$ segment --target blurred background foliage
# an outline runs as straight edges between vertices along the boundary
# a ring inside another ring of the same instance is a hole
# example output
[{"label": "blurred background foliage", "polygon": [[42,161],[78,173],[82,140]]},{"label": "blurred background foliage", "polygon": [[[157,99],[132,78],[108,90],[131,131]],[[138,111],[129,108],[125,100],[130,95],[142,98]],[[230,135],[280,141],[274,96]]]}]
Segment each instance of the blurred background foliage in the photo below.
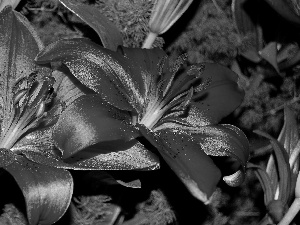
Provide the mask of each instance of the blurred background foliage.
[{"label": "blurred background foliage", "polygon": [[[267,141],[260,138],[251,131],[259,128],[277,138],[283,123],[283,109],[286,104],[298,115],[300,110],[299,97],[299,82],[300,69],[296,63],[279,71],[265,60],[256,61],[246,55],[247,51],[255,46],[260,50],[270,42],[275,41],[282,46],[287,43],[293,43],[297,51],[299,29],[289,24],[268,5],[262,1],[252,1],[251,12],[255,17],[256,29],[245,34],[238,26],[234,20],[235,16],[232,9],[232,0],[202,0],[193,2],[186,12],[174,26],[155,41],[154,46],[163,48],[173,60],[183,53],[188,53],[188,64],[192,64],[207,61],[217,62],[233,69],[240,77],[240,86],[245,89],[245,99],[241,106],[231,115],[222,122],[237,125],[246,133],[250,141],[252,158],[252,162],[264,165],[269,155],[264,151],[256,153],[256,149],[266,145]],[[182,185],[172,174],[166,166],[162,165],[162,170],[143,173],[142,190],[133,190],[126,188],[121,190],[109,187],[102,186],[96,182],[97,172],[72,172],[75,180],[75,189],[73,205],[68,212],[58,224],[64,224],[71,220],[75,224],[105,224],[105,210],[115,210],[114,205],[120,205],[125,214],[122,224],[128,225],[189,224],[215,224],[257,224],[262,218],[266,212],[263,202],[263,193],[260,185],[251,170],[247,172],[247,179],[241,187],[229,188],[221,183],[215,195],[213,203],[207,207],[190,196]],[[102,44],[95,31],[88,26],[56,0],[23,0],[16,9],[25,15],[37,30],[45,45],[62,38],[87,37],[99,44]],[[144,40],[149,30],[148,26],[153,0],[74,0],[74,2],[93,5],[119,28],[123,36],[124,45],[128,47],[141,47]],[[7,205],[0,220],[6,221],[15,207]],[[113,177],[124,176],[123,171],[112,172]],[[292,47],[288,55],[296,53]],[[134,172],[137,177],[142,174],[138,172]],[[106,205],[110,199],[113,205]],[[278,30],[278,23],[282,29]],[[89,192],[85,189],[89,185]],[[81,218],[87,219],[84,223]],[[272,15],[271,18],[264,15]],[[258,8],[254,6],[260,4]],[[85,184],[83,188],[81,183]],[[20,220],[20,217],[14,218]]]}]

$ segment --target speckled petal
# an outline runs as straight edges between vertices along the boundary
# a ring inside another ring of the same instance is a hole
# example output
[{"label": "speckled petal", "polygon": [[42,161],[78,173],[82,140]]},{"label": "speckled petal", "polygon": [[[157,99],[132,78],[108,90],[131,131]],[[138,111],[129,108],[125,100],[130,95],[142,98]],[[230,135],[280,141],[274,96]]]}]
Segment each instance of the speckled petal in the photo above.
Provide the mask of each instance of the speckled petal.
[{"label": "speckled petal", "polygon": [[[240,105],[242,101],[244,96],[244,92],[238,87],[237,80],[237,76],[234,72],[223,66],[216,64],[209,63],[205,63],[205,69],[200,75],[199,85],[194,87],[196,94],[194,94],[189,113],[187,121],[195,126],[203,126],[203,124],[217,124],[221,119],[225,117],[231,113]],[[189,74],[198,73],[198,67],[202,65],[195,65],[189,68],[187,72]]]},{"label": "speckled petal", "polygon": [[200,127],[196,129],[186,129],[190,136],[198,143],[200,148],[208,155],[215,156],[225,156],[230,158],[224,159],[222,163],[218,166],[221,166],[221,171],[225,170],[226,172],[223,173],[224,177],[224,181],[231,186],[236,186],[240,185],[243,181],[245,169],[247,163],[249,158],[249,143],[244,133],[238,128],[232,125],[226,125],[218,125],[212,126]]},{"label": "speckled petal", "polygon": [[1,148],[0,151],[0,167],[6,166],[10,164],[16,160],[16,153],[15,155],[12,151],[5,149]]},{"label": "speckled petal", "polygon": [[244,168],[249,158],[249,144],[248,140],[243,132],[238,128],[232,125],[226,124],[222,124],[224,125],[207,126],[194,129],[187,129],[187,131],[199,144],[205,153],[212,156],[229,156],[239,161],[239,162]]},{"label": "speckled petal", "polygon": [[57,147],[62,151],[62,157],[65,159],[92,145],[99,143],[103,149],[98,149],[97,153],[108,153],[108,152],[121,150],[125,145],[129,144],[128,142],[139,135],[137,130],[130,124],[131,117],[127,112],[119,110],[116,108],[102,101],[99,95],[84,95],[75,100],[61,115],[57,123],[54,128],[53,134],[53,138]]},{"label": "speckled petal", "polygon": [[[136,142],[131,148],[125,150],[103,154],[98,154],[98,155],[85,160],[80,160],[80,157],[71,159],[66,159],[69,161],[69,165],[76,167],[83,168],[97,169],[106,170],[152,170],[159,169],[160,165],[158,156],[153,153],[146,148],[140,142]],[[78,156],[84,157],[85,150],[81,152],[84,153]]]},{"label": "speckled petal", "polygon": [[129,97],[126,92],[122,88],[122,83],[120,78],[126,79],[128,75],[122,66],[114,59],[112,55],[118,55],[120,54],[104,48],[94,43],[88,39],[80,38],[73,39],[68,39],[60,40],[49,45],[37,55],[36,62],[39,64],[48,64],[46,63],[61,61],[67,66],[75,77],[82,83],[99,94],[107,101],[121,109],[132,111],[133,109],[129,102]]},{"label": "speckled petal", "polygon": [[53,223],[60,219],[67,209],[70,203],[73,191],[73,179],[69,172],[63,169],[59,169],[34,163],[19,155],[17,160],[13,163],[4,167],[14,178],[22,191],[25,199],[28,220],[30,225],[38,225],[36,224],[47,225]]},{"label": "speckled petal", "polygon": [[134,109],[139,111],[142,107],[143,101],[143,96],[145,89],[144,79],[151,73],[157,69],[157,65],[159,58],[165,54],[162,50],[156,49],[147,50],[143,49],[139,49],[119,48],[117,52],[111,51],[100,46],[86,39],[80,38],[75,39],[63,40],[54,43],[48,46],[40,53],[36,59],[37,63],[43,64],[55,61],[62,61],[67,66],[77,79],[85,85],[98,93],[108,102],[120,109],[132,111]]},{"label": "speckled petal", "polygon": [[[55,148],[54,143],[52,137],[52,128],[50,127],[34,131],[28,134],[15,144],[11,150],[14,155],[16,153],[24,155],[25,157],[33,162],[47,166],[56,167],[54,168],[74,169],[72,166],[62,161],[61,154],[59,150]],[[86,169],[85,167],[81,169]]]},{"label": "speckled petal", "polygon": [[165,161],[184,184],[193,196],[200,200],[206,204],[210,203],[210,198],[216,187],[221,177],[221,173],[210,157],[204,153],[196,142],[186,132],[179,130],[163,129],[153,133],[144,127],[140,127],[142,133],[151,143],[155,145]]},{"label": "speckled petal", "polygon": [[[45,72],[44,69],[39,68],[34,62],[34,59],[37,54],[43,47],[43,45],[36,32],[32,27],[27,19],[21,14],[15,11],[9,6],[0,12],[0,75],[0,94],[1,116],[8,118],[12,110],[10,102],[12,99],[14,94],[12,89],[16,82],[20,79],[36,71]],[[3,120],[2,129],[8,126],[9,120]]]}]

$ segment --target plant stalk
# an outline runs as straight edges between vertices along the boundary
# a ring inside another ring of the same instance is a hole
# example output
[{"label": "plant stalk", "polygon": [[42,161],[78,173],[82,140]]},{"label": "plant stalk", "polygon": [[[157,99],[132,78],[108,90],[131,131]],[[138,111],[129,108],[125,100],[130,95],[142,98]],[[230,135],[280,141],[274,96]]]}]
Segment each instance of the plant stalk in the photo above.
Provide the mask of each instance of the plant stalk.
[{"label": "plant stalk", "polygon": [[290,207],[287,212],[282,219],[278,224],[279,225],[289,225],[297,214],[299,212],[300,208],[300,198],[295,198],[295,199]]},{"label": "plant stalk", "polygon": [[142,48],[150,49],[152,46],[158,34],[154,33],[150,31],[148,34],[148,35],[143,44]]}]

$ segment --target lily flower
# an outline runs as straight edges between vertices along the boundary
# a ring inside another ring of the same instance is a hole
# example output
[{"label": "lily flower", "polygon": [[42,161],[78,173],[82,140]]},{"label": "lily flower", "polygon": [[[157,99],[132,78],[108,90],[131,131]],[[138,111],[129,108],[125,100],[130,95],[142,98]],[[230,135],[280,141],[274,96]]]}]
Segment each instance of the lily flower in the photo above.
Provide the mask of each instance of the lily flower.
[{"label": "lily flower", "polygon": [[73,180],[71,174],[65,169],[94,169],[95,167],[89,165],[78,167],[65,163],[61,158],[60,154],[54,145],[52,137],[52,130],[57,118],[56,111],[56,107],[52,106],[53,88],[54,79],[50,76],[51,70],[35,65],[34,59],[37,54],[44,46],[34,30],[26,18],[19,13],[13,10],[11,6],[7,6],[0,13],[0,50],[1,54],[0,63],[0,107],[1,125],[0,136],[0,168],[5,170],[12,175],[20,188],[24,196],[27,213],[27,218],[30,225],[42,224],[49,225],[59,220],[68,208],[70,203],[73,191]]},{"label": "lily flower", "polygon": [[[60,117],[54,129],[53,136],[57,147],[63,152],[63,156],[71,158],[71,152],[74,157],[90,146],[100,146],[92,149],[101,163],[101,158],[105,158],[105,150],[118,151],[122,148],[146,150],[150,153],[157,151],[187,187],[191,194],[205,203],[209,203],[210,198],[222,174],[227,184],[236,185],[242,180],[243,172],[249,156],[248,141],[243,132],[233,125],[217,125],[221,119],[231,113],[241,102],[243,98],[243,92],[238,88],[236,75],[231,70],[216,64],[206,63],[194,65],[182,70],[180,69],[185,57],[180,57],[174,64],[170,66],[165,53],[160,49],[135,49],[119,47],[118,51],[113,52],[83,38],[56,41],[42,50],[36,58],[37,64],[44,64],[59,61],[65,64],[79,81],[96,93],[80,97],[67,107]],[[220,171],[210,156],[219,156],[232,158],[234,172],[230,175]],[[112,169],[119,169],[121,165],[115,165]]]}]

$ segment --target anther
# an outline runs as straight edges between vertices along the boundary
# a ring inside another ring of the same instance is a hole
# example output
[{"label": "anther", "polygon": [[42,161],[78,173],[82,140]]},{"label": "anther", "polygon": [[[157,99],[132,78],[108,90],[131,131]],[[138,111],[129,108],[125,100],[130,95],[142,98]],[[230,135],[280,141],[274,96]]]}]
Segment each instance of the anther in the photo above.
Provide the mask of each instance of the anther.
[{"label": "anther", "polygon": [[36,118],[37,118],[41,117],[44,113],[45,111],[46,105],[44,101],[42,101],[38,107],[37,111],[36,112]]},{"label": "anther", "polygon": [[28,89],[23,89],[19,91],[14,95],[13,100],[13,104],[15,105],[25,96],[28,91]]}]

